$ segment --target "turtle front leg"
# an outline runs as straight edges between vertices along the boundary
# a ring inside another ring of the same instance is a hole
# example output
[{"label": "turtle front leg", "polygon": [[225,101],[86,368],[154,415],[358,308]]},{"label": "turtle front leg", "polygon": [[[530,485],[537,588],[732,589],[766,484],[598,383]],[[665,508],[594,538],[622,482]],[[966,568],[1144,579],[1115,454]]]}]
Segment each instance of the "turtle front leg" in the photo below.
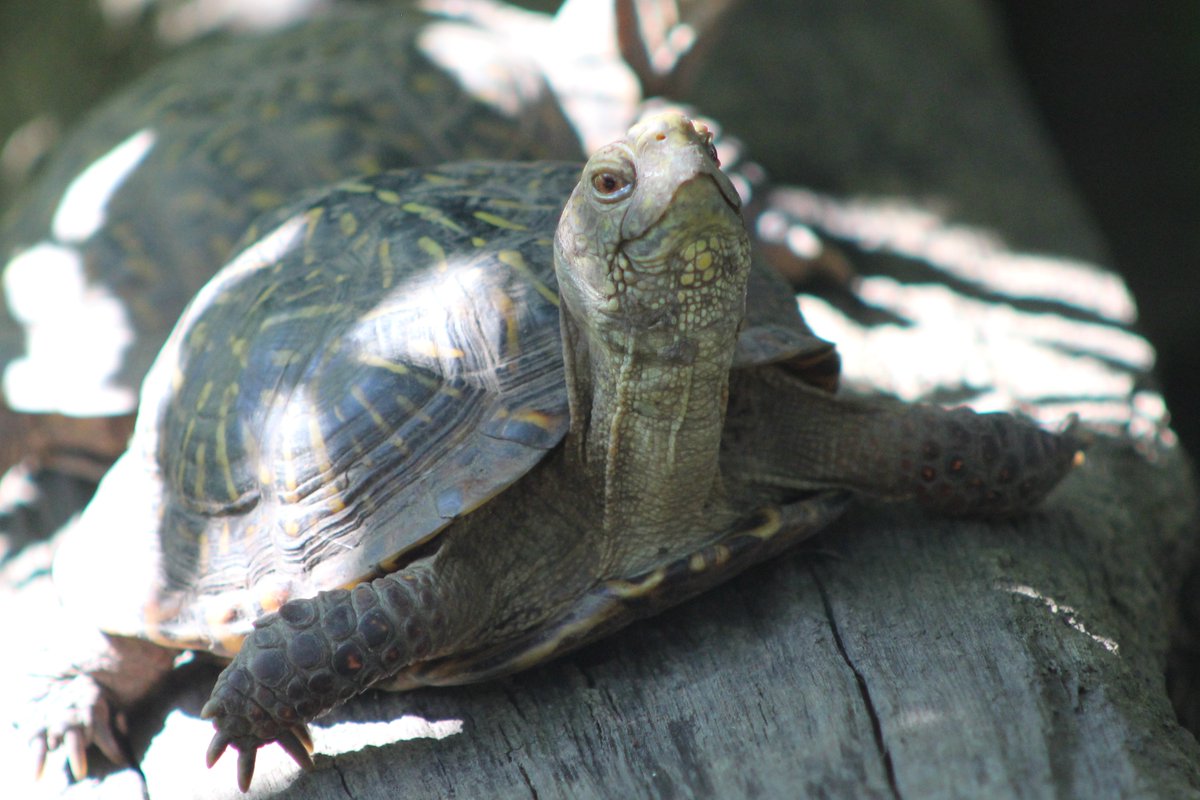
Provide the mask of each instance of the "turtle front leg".
[{"label": "turtle front leg", "polygon": [[257,748],[275,741],[304,768],[310,768],[312,743],[305,723],[429,655],[446,626],[444,616],[438,609],[430,570],[424,564],[352,588],[323,592],[311,599],[292,600],[259,621],[232,663],[222,673],[200,715],[213,721],[217,730],[208,749],[207,762],[211,768],[231,743],[238,751],[238,786],[247,792],[253,775]]}]

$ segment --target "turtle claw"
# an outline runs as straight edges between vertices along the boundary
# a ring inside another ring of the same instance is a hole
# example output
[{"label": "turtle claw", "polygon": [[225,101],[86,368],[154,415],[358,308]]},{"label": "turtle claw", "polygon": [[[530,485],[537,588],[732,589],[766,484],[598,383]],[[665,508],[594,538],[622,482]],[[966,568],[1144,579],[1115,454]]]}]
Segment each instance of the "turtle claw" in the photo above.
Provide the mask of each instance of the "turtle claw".
[{"label": "turtle claw", "polygon": [[200,714],[201,718],[207,720],[213,719],[223,712],[223,705],[215,698],[210,698],[201,709]]},{"label": "turtle claw", "polygon": [[40,780],[44,773],[49,751],[49,747],[45,735],[35,737],[33,745],[35,750],[35,763],[34,776],[35,780]]},{"label": "turtle claw", "polygon": [[250,747],[244,750],[239,750],[238,754],[237,771],[237,782],[240,791],[244,793],[248,792],[253,776],[255,767],[257,751],[257,747]]},{"label": "turtle claw", "polygon": [[306,752],[310,755],[314,750],[314,744],[309,730],[306,724],[300,723],[292,728],[292,732],[303,746]]},{"label": "turtle claw", "polygon": [[[256,744],[248,744],[244,747],[236,742],[234,738],[218,731],[213,737],[206,752],[206,764],[209,769],[216,764],[226,751],[229,745],[233,744],[238,751],[237,778],[239,789],[243,792],[247,792],[251,783],[255,768],[258,747],[269,742],[260,742]],[[314,765],[310,755],[313,749],[313,745],[310,733],[305,725],[300,724],[282,732],[274,741],[305,771],[313,769]]]},{"label": "turtle claw", "polygon": [[284,750],[299,766],[307,771],[313,769],[313,763],[310,754],[312,747],[311,739],[306,729],[300,728],[304,732],[300,736],[296,728],[281,734],[277,741]]},{"label": "turtle claw", "polygon": [[220,733],[216,733],[213,737],[206,752],[206,766],[210,769],[216,764],[224,753],[230,743],[230,739]]},{"label": "turtle claw", "polygon": [[88,772],[87,745],[87,740],[82,731],[79,727],[71,727],[64,734],[64,744],[68,765],[74,780],[80,781],[87,777]]},{"label": "turtle claw", "polygon": [[34,717],[27,723],[22,720],[19,727],[28,727],[34,732],[30,739],[34,749],[34,776],[40,780],[44,775],[52,753],[62,753],[53,757],[58,764],[64,762],[72,779],[77,782],[86,779],[89,773],[89,749],[93,744],[113,765],[126,766],[130,761],[114,726],[120,720],[110,707],[110,702],[93,679],[86,674],[76,674],[55,679],[32,705]]}]

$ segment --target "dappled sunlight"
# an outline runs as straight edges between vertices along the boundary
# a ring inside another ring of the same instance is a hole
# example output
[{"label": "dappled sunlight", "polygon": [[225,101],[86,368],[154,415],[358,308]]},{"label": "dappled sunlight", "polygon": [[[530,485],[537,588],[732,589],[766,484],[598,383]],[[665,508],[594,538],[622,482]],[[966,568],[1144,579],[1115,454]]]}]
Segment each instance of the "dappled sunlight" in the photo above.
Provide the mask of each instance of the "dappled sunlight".
[{"label": "dappled sunlight", "polygon": [[[303,215],[296,214],[241,252],[211,280],[203,286],[187,307],[163,347],[143,382],[141,393],[145,397],[157,399],[172,396],[181,383],[186,366],[182,337],[213,304],[216,296],[229,290],[232,285],[261,269],[272,266],[301,241],[306,221]],[[153,429],[158,423],[158,419],[142,413],[138,421],[139,428]]]},{"label": "dappled sunlight", "polygon": [[[1067,398],[1105,405],[1099,416],[1103,421],[1126,425],[1130,420],[1129,400],[1136,387],[1137,374],[1153,365],[1153,350],[1140,338],[1121,329],[970,299],[938,284],[902,285],[882,276],[862,280],[862,296],[874,304],[920,323],[912,326],[888,324],[865,328],[819,298],[802,296],[800,307],[816,334],[836,342],[843,360],[844,380],[850,386],[879,388],[909,401],[925,399],[942,389],[964,389],[972,392],[971,405],[982,411],[1006,410],[1052,398]],[[1128,370],[1113,369],[1112,359],[1128,365]]]},{"label": "dappled sunlight", "polygon": [[416,715],[403,715],[397,719],[384,721],[350,721],[324,726],[314,726],[312,730],[315,752],[325,755],[333,756],[356,751],[369,746],[381,747],[399,742],[417,739],[432,739],[439,740],[463,733],[464,723],[461,719],[430,720]]},{"label": "dappled sunlight", "polygon": [[[476,53],[457,32],[459,23],[434,23],[423,33],[418,45],[429,59],[460,79],[464,86],[479,98],[494,105],[503,95],[489,99],[488,94],[518,88],[522,94],[548,87],[588,153],[621,136],[632,121],[631,112],[641,98],[640,85],[632,69],[618,57],[614,14],[595,15],[591,3],[573,3],[555,18],[506,5],[476,0],[420,0],[419,7],[432,13],[459,18],[472,25],[502,34],[504,41],[479,42],[483,51]],[[507,87],[497,86],[496,61],[487,58],[500,46]],[[525,54],[534,70],[525,71],[513,57],[514,52]],[[490,74],[478,72],[477,64],[489,68]],[[522,113],[532,113],[527,102]]]},{"label": "dappled sunlight", "polygon": [[934,279],[907,283],[885,275],[868,275],[855,281],[854,293],[866,306],[886,312],[898,321],[866,325],[850,311],[820,297],[801,295],[798,306],[817,335],[836,342],[842,358],[844,384],[858,391],[886,391],[908,401],[955,398],[981,411],[1019,410],[1048,425],[1060,424],[1073,413],[1090,424],[1122,430],[1136,437],[1157,438],[1164,446],[1174,443],[1163,398],[1142,385],[1156,362],[1154,347],[1127,327],[1137,317],[1133,300],[1118,277],[1085,262],[1008,251],[998,237],[985,231],[951,223],[930,212],[892,200],[844,201],[799,189],[776,192],[774,198],[785,198],[780,213],[790,215],[792,229],[810,225],[826,236],[849,240],[854,247],[913,260],[978,288],[979,293],[959,291]]},{"label": "dappled sunlight", "polygon": [[944,712],[930,708],[915,708],[900,711],[897,716],[896,725],[899,732],[938,725],[946,722],[946,716]]},{"label": "dappled sunlight", "polygon": [[1071,628],[1087,636],[1112,654],[1119,655],[1119,644],[1113,639],[1090,632],[1079,618],[1079,612],[1073,607],[1059,603],[1052,598],[1027,585],[1008,583],[1002,583],[997,586],[999,590],[1004,591],[1040,602],[1050,613],[1060,618]]},{"label": "dappled sunlight", "polygon": [[847,201],[805,190],[789,188],[771,193],[771,204],[821,228],[826,234],[852,241],[864,251],[881,251],[919,260],[956,278],[973,283],[986,290],[1016,299],[1048,300],[1067,304],[1119,323],[1132,323],[1136,318],[1136,309],[1131,295],[1118,276],[1089,263],[1063,257],[1013,252],[991,231],[950,222],[935,213],[896,199],[861,199]]},{"label": "dappled sunlight", "polygon": [[[242,794],[236,788],[236,758],[226,755],[210,769],[205,767],[203,751],[213,732],[212,723],[193,714],[175,708],[166,715],[163,734],[155,736],[141,763],[150,797],[244,798],[285,796],[289,785],[304,778],[304,771],[278,746],[263,747],[258,753],[254,781],[248,793]],[[383,721],[348,720],[331,724],[323,722],[310,726],[318,770],[313,776],[319,782],[330,759],[371,747],[387,747],[398,743],[422,739],[442,740],[463,733],[465,723],[459,719],[428,719],[414,714],[406,714],[396,719]]]},{"label": "dappled sunlight", "polygon": [[[445,379],[481,379],[488,391],[500,391],[495,381],[495,354],[502,352],[502,317],[488,314],[485,309],[472,313],[477,306],[489,306],[501,297],[502,288],[493,283],[486,268],[471,260],[412,273],[385,296],[377,306],[361,318],[349,337],[359,353],[361,363],[387,369],[389,364],[420,365]],[[493,325],[477,332],[491,345],[474,353],[465,353],[460,349],[464,343],[475,340],[467,329],[478,329],[487,320],[495,320]],[[379,352],[380,343],[387,343],[387,352]]]},{"label": "dappled sunlight", "polygon": [[133,343],[134,333],[128,308],[109,287],[91,280],[78,246],[84,244],[106,224],[110,202],[155,147],[155,131],[142,128],[83,170],[64,192],[53,216],[51,238],[20,251],[4,266],[3,285],[10,311],[26,332],[25,352],[4,368],[4,390],[10,406],[21,411],[86,416],[129,413],[136,406],[134,392],[116,382],[126,349]]},{"label": "dappled sunlight", "polygon": [[25,352],[5,366],[3,381],[5,397],[12,409],[33,413],[56,413],[81,416],[130,413],[136,406],[135,392],[115,382],[126,349],[133,343],[134,335],[127,307],[111,290],[100,284],[90,283],[79,250],[45,241],[21,252],[7,264],[3,275],[4,290],[12,314],[23,327],[25,335]]},{"label": "dappled sunlight", "polygon": [[[473,97],[505,116],[514,117],[528,109],[546,90],[542,77],[529,60],[527,69],[521,69],[522,62],[513,59],[508,49],[514,47],[511,39],[522,32],[515,24],[507,37],[498,37],[493,31],[505,29],[504,18],[492,19],[493,14],[525,14],[517,10],[495,9],[486,6],[470,16],[471,20],[484,13],[483,26],[466,21],[447,20],[425,24],[417,37],[417,47],[426,58],[446,73],[456,78],[458,84]],[[425,3],[426,8],[435,11],[455,11],[453,4]],[[497,69],[497,64],[502,64],[511,60],[504,70]],[[515,52],[524,52],[529,48],[517,48]]]},{"label": "dappled sunlight", "polygon": [[332,5],[331,0],[204,0],[177,0],[167,3],[156,0],[100,0],[101,11],[110,24],[117,26],[127,24],[152,6],[157,6],[157,33],[163,41],[172,44],[180,44],[219,30],[250,31],[264,32],[278,29],[311,16],[318,11]]},{"label": "dappled sunlight", "polygon": [[[810,226],[796,224],[784,214],[769,208],[758,217],[756,224],[756,234],[767,241],[786,245],[793,254],[804,259],[814,259],[820,256],[825,246]],[[743,202],[748,199],[743,194]]]},{"label": "dappled sunlight", "polygon": [[102,228],[107,218],[107,207],[112,198],[150,153],[156,143],[157,135],[152,129],[144,129],[135,133],[83,170],[71,183],[62,196],[52,222],[52,234],[60,243],[82,243]]}]

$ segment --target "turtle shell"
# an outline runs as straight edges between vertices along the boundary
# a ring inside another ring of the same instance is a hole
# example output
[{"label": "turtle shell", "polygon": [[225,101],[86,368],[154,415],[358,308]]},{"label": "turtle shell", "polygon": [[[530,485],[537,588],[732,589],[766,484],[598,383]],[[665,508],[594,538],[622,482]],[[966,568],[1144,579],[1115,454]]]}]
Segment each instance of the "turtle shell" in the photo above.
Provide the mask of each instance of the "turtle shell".
[{"label": "turtle shell", "polygon": [[[250,244],[195,297],[147,378],[133,444],[105,479],[56,564],[56,580],[103,629],[179,646],[233,654],[254,619],[290,599],[361,582],[415,559],[438,531],[518,480],[566,435],[569,420],[551,243],[561,210],[580,173],[576,164],[465,163],[426,170],[395,171],[346,183],[264,219]],[[806,370],[833,357],[832,347],[806,332],[787,289],[766,273],[754,281],[736,367],[786,360]],[[117,591],[91,591],[112,531],[125,531],[127,549],[144,559]]]},{"label": "turtle shell", "polygon": [[[133,412],[138,385],[188,300],[228,258],[234,244],[255,217],[293,197],[296,192],[365,172],[465,158],[579,158],[577,135],[549,97],[537,66],[500,35],[466,21],[451,21],[409,10],[402,14],[345,10],[266,37],[249,37],[202,48],[167,62],[97,109],[67,139],[12,208],[0,233],[7,307],[0,303],[0,362],[9,364],[4,386],[9,406],[22,411],[94,416]],[[431,32],[440,32],[439,43],[460,41],[473,54],[458,75],[441,66],[428,45]]]}]

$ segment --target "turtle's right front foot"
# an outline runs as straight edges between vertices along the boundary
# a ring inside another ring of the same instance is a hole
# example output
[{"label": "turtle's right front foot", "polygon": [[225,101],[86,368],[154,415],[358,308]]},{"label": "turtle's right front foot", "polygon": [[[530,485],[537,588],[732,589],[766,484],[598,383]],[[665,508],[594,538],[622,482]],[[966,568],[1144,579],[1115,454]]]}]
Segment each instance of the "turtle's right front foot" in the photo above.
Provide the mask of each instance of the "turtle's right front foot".
[{"label": "turtle's right front foot", "polygon": [[[238,752],[237,780],[240,791],[247,792],[252,781],[258,748],[276,741],[303,769],[312,769],[311,752],[313,747],[310,734],[297,706],[312,716],[329,708],[315,709],[309,682],[288,661],[285,635],[290,627],[281,616],[271,616],[261,621],[246,641],[237,657],[220,675],[210,698],[201,711],[201,717],[212,720],[216,731],[206,752],[206,763],[211,769],[231,743]],[[296,605],[289,602],[280,611],[294,616]]]},{"label": "turtle's right front foot", "polygon": [[340,589],[285,603],[278,611],[259,620],[231,664],[222,673],[200,716],[213,721],[217,731],[206,754],[210,768],[231,744],[238,750],[238,786],[246,792],[252,780],[257,748],[276,741],[301,767],[310,768],[312,744],[306,723],[429,653],[431,627],[426,616],[430,595],[425,589],[426,576],[406,572],[387,576],[348,590]]},{"label": "turtle's right front foot", "polygon": [[221,757],[231,743],[238,752],[237,780],[241,792],[248,791],[253,777],[258,749],[273,742],[277,743],[304,769],[311,769],[313,765],[310,755],[313,745],[307,726],[301,721],[289,724],[271,717],[252,700],[236,693],[218,683],[213,695],[202,711],[202,717],[212,719],[216,730],[206,753],[206,764],[211,768]]}]

